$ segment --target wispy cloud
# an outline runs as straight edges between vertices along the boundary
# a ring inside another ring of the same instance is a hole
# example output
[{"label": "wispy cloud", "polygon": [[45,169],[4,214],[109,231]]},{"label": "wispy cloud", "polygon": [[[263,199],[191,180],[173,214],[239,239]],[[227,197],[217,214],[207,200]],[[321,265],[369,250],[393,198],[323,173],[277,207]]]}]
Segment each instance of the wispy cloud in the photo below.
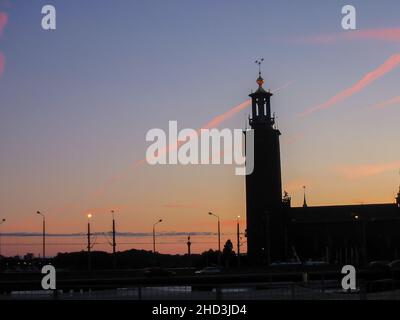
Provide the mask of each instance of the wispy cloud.
[{"label": "wispy cloud", "polygon": [[0,12],[0,36],[2,36],[3,32],[4,29],[8,22],[8,15],[4,12]]},{"label": "wispy cloud", "polygon": [[203,126],[202,129],[209,129],[214,128],[221,124],[223,122],[237,114],[239,112],[247,108],[251,104],[251,100],[249,99],[231,109],[224,113],[215,117],[210,121]]},{"label": "wispy cloud", "polygon": [[369,107],[371,109],[381,109],[385,108],[389,106],[396,105],[400,105],[400,96],[396,96],[388,100],[386,100],[376,104]]},{"label": "wispy cloud", "polygon": [[340,41],[353,40],[376,40],[388,42],[393,42],[397,43],[400,42],[400,28],[376,28],[374,29],[357,30],[351,31],[346,31],[339,33],[328,34],[324,34],[296,39],[298,41],[307,43],[322,44],[330,44],[335,43]]},{"label": "wispy cloud", "polygon": [[321,104],[306,110],[300,116],[305,116],[315,112],[327,109],[340,102],[348,98],[362,90],[369,85],[395,68],[400,64],[400,54],[393,55],[377,68],[363,76],[363,78],[357,82],[352,86],[342,91],[335,95],[325,102]]},{"label": "wispy cloud", "polygon": [[[215,117],[205,124],[200,128],[196,130],[196,132],[193,136],[198,136],[202,129],[210,129],[218,127],[221,124],[247,108],[251,105],[251,101],[252,100],[248,99],[237,105],[225,112]],[[128,174],[128,170],[124,170],[110,178],[92,194],[96,197],[101,196],[110,186],[120,180]],[[192,136],[191,136],[185,141],[180,141],[176,144],[168,145],[160,150],[159,149],[158,156],[165,154],[167,154],[172,151],[178,150],[180,146],[186,143]],[[129,169],[136,169],[147,163],[146,159],[142,159],[134,162]],[[272,91],[277,92],[283,90],[290,86],[294,81],[288,81],[281,86]]]},{"label": "wispy cloud", "polygon": [[[251,104],[251,99],[248,99],[225,112],[215,117],[200,128],[196,130],[196,135],[199,135],[202,129],[210,129],[218,127],[220,124],[233,117],[240,112],[248,108]],[[187,141],[192,137],[190,137],[185,141],[181,141],[174,145],[170,145],[160,151],[161,154],[170,152],[176,150]],[[273,91],[277,92],[282,90],[286,88],[291,85],[294,81],[290,81],[279,87]],[[142,160],[136,163],[135,162],[136,166],[146,162]]]},{"label": "wispy cloud", "polygon": [[[251,104],[251,100],[247,100],[236,106],[224,113],[215,117],[207,123],[201,128],[196,130],[198,131],[192,136],[196,136],[200,134],[201,129],[208,129],[215,128],[223,122],[232,117],[249,106]],[[127,175],[128,170],[124,170],[124,171],[117,174],[110,178],[101,186],[93,193],[96,197],[101,195],[105,192],[107,188]],[[176,144],[168,145],[160,150],[159,149],[158,156],[177,150],[182,145],[191,138],[190,136],[186,141],[180,141]],[[136,169],[147,163],[146,159],[142,159],[134,162],[129,169]]]},{"label": "wispy cloud", "polygon": [[[0,38],[3,34],[3,31],[8,21],[8,15],[4,12],[0,12]],[[4,71],[5,67],[5,58],[2,52],[0,50],[0,77],[1,77]]]},{"label": "wispy cloud", "polygon": [[347,179],[351,180],[366,177],[378,175],[385,172],[395,170],[400,168],[400,161],[394,161],[394,162],[374,164],[350,165],[346,165],[336,166],[332,169]]}]

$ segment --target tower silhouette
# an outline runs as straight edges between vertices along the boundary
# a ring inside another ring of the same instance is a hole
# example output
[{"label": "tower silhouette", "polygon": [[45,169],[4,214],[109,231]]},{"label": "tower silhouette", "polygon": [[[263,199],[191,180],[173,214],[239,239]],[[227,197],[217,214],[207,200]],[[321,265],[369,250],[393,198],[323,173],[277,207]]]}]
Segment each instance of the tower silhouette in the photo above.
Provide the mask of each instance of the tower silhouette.
[{"label": "tower silhouette", "polygon": [[[252,101],[252,114],[249,120],[250,129],[245,131],[246,139],[246,145],[250,140],[247,135],[253,134],[254,140],[254,168],[252,173],[246,176],[246,207],[248,256],[253,262],[258,263],[264,262],[268,264],[276,260],[284,259],[284,242],[285,226],[282,207],[282,192],[279,137],[281,134],[279,130],[275,128],[275,119],[271,112],[271,105],[270,100],[273,94],[263,88],[264,81],[259,68],[259,75],[257,79],[258,89],[249,95]],[[260,67],[261,61],[255,61]],[[249,146],[245,146],[247,151]]]}]

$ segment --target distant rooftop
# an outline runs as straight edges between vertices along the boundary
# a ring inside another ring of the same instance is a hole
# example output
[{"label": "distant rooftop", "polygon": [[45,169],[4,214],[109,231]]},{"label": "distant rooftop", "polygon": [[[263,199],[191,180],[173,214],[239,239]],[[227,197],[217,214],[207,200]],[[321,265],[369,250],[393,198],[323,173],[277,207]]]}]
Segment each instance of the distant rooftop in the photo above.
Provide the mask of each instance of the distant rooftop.
[{"label": "distant rooftop", "polygon": [[372,204],[350,205],[315,206],[290,208],[288,215],[289,221],[296,223],[322,223],[339,222],[362,221],[369,221],[400,220],[400,208],[394,203],[389,203],[387,204]]}]

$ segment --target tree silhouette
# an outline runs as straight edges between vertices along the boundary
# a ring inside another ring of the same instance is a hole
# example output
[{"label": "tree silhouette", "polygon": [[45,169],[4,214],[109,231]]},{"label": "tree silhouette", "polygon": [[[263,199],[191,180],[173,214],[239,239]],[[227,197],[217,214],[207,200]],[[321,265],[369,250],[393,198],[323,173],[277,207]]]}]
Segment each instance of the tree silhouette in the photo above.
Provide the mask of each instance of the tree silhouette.
[{"label": "tree silhouette", "polygon": [[225,244],[223,250],[223,257],[225,264],[226,267],[229,268],[230,262],[233,259],[234,255],[233,248],[233,244],[231,240],[229,239],[228,239]]}]

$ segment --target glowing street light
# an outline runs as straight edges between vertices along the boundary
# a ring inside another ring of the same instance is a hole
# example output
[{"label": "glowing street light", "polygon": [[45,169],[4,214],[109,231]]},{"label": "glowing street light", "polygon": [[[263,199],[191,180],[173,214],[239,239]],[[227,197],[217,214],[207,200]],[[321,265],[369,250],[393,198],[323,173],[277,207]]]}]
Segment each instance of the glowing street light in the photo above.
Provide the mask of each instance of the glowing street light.
[{"label": "glowing street light", "polygon": [[88,261],[88,271],[91,271],[91,232],[90,219],[92,218],[92,214],[90,213],[88,213],[87,216],[88,221],[87,222],[87,243]]}]

